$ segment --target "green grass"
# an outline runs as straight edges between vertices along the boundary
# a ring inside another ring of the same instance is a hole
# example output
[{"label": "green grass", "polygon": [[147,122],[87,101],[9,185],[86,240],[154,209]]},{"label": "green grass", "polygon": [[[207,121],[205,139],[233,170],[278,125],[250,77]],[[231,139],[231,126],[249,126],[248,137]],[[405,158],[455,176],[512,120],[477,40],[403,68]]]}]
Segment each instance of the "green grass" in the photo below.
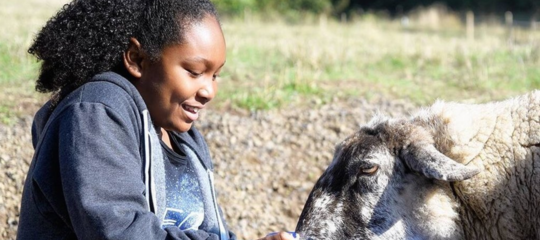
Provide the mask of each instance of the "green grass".
[{"label": "green grass", "polygon": [[21,54],[20,51],[21,51],[20,46],[18,46],[4,42],[0,42],[0,84],[15,84],[21,81],[26,81],[34,77],[39,69],[39,63],[35,60],[25,54]]},{"label": "green grass", "polygon": [[[412,18],[411,26],[403,27],[399,23],[367,14],[356,18],[353,22],[345,24],[330,20],[320,22],[317,17],[310,17],[303,23],[290,23],[274,19],[270,22],[261,21],[259,16],[251,16],[248,22],[241,19],[224,19],[222,23],[227,42],[227,63],[221,74],[219,96],[214,102],[215,107],[226,106],[250,110],[271,109],[312,101],[323,103],[335,98],[381,96],[389,98],[403,98],[418,104],[428,104],[437,99],[476,102],[501,99],[520,94],[540,87],[540,31],[514,29],[514,40],[510,41],[503,26],[479,25],[476,30],[474,41],[468,40],[462,24],[451,15],[437,27]],[[6,34],[0,36],[0,86],[3,90],[0,94],[0,121],[7,122],[19,113],[16,95],[43,100],[43,96],[33,93],[33,81],[37,75],[39,63],[25,52],[34,35],[46,21],[65,1],[21,0],[8,3],[0,2],[0,26]]]}]

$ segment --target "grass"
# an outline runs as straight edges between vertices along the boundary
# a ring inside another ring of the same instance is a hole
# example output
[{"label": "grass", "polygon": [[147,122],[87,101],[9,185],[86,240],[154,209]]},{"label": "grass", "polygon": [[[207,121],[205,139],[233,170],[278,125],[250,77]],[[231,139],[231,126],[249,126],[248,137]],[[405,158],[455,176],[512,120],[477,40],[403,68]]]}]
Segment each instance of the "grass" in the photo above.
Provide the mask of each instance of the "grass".
[{"label": "grass", "polygon": [[464,28],[454,26],[448,30],[428,30],[405,28],[396,22],[366,18],[347,24],[327,22],[325,26],[317,23],[294,25],[277,22],[271,24],[258,22],[243,23],[239,22],[224,22],[224,30],[228,40],[229,54],[222,85],[236,86],[220,96],[247,108],[275,108],[293,102],[300,102],[310,98],[351,97],[380,93],[388,97],[408,99],[418,104],[427,104],[437,99],[478,102],[513,96],[539,87],[540,32],[515,29],[515,39],[510,43],[503,28],[496,26],[478,26],[475,41],[467,40]]},{"label": "grass", "polygon": [[45,23],[66,1],[64,0],[9,0],[0,2],[0,39],[0,90],[0,123],[8,124],[13,123],[16,117],[26,114],[32,114],[35,109],[30,107],[33,104],[38,104],[44,100],[45,96],[34,92],[33,80],[36,78],[40,64],[26,52],[32,41],[35,35]]},{"label": "grass", "polygon": [[3,34],[0,37],[0,84],[14,84],[35,77],[40,65],[33,59],[26,52],[34,36],[45,23],[48,18],[65,3],[65,0],[26,0],[16,1],[13,0],[9,1],[4,1],[0,2],[0,29]]},{"label": "grass", "polygon": [[[513,39],[509,40],[507,32],[502,26],[490,25],[477,25],[474,40],[468,39],[464,28],[455,16],[448,17],[437,26],[423,24],[422,20],[411,18],[411,24],[406,27],[401,25],[399,21],[392,21],[369,14],[365,14],[346,24],[324,19],[310,18],[302,22],[291,23],[274,19],[270,22],[251,16],[247,22],[242,19],[224,19],[222,23],[227,42],[227,62],[220,79],[220,92],[213,106],[254,110],[278,108],[310,101],[324,103],[336,98],[380,96],[407,99],[417,104],[427,104],[437,99],[475,102],[502,99],[540,88],[540,31],[514,29]],[[26,99],[35,98],[42,100],[44,96],[33,93],[33,83],[40,65],[26,51],[34,35],[46,21],[66,1],[20,0],[0,3],[1,28],[5,35],[0,35],[0,86],[3,90],[0,94],[0,121],[7,122],[12,118],[21,114],[17,96],[22,96]]]}]

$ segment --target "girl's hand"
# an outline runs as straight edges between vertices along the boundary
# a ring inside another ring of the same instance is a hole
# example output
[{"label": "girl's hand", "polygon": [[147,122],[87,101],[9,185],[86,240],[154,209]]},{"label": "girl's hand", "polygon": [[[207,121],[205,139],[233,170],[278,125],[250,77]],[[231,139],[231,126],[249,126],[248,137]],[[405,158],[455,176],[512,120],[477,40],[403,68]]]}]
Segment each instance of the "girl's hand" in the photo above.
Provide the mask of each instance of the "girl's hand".
[{"label": "girl's hand", "polygon": [[260,240],[296,240],[297,238],[291,234],[287,232],[281,231],[283,232],[281,232],[270,234],[263,238],[257,239]]}]

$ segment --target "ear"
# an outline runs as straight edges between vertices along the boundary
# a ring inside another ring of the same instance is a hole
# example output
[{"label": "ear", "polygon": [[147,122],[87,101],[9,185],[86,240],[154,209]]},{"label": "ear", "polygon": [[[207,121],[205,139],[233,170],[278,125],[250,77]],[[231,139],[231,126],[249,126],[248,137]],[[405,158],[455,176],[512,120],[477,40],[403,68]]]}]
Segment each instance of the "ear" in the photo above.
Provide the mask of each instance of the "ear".
[{"label": "ear", "polygon": [[431,144],[427,144],[416,145],[412,144],[402,150],[401,155],[407,165],[413,170],[423,174],[428,178],[449,181],[462,181],[470,178],[481,172],[477,168],[459,163],[449,158],[440,152]]},{"label": "ear", "polygon": [[142,76],[143,66],[143,62],[146,57],[146,55],[142,49],[140,44],[136,38],[130,38],[127,50],[123,54],[123,58],[124,66],[129,74],[138,79]]}]

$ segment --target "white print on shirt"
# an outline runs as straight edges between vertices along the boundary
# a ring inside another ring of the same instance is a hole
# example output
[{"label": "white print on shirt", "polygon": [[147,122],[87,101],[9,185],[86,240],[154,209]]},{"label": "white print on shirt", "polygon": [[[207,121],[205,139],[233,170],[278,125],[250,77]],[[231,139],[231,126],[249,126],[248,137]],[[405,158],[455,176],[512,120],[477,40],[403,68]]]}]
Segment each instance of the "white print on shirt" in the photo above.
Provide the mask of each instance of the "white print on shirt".
[{"label": "white print on shirt", "polygon": [[202,223],[204,219],[204,213],[198,212],[193,212],[189,213],[184,211],[180,209],[167,208],[164,215],[163,220],[162,228],[173,226],[175,226],[184,231],[189,230],[197,230]]},{"label": "white print on shirt", "polygon": [[173,170],[167,172],[166,189],[166,208],[162,220],[162,228],[175,226],[182,230],[198,230],[204,220],[204,201],[199,182],[193,169],[189,165],[181,170]]}]

